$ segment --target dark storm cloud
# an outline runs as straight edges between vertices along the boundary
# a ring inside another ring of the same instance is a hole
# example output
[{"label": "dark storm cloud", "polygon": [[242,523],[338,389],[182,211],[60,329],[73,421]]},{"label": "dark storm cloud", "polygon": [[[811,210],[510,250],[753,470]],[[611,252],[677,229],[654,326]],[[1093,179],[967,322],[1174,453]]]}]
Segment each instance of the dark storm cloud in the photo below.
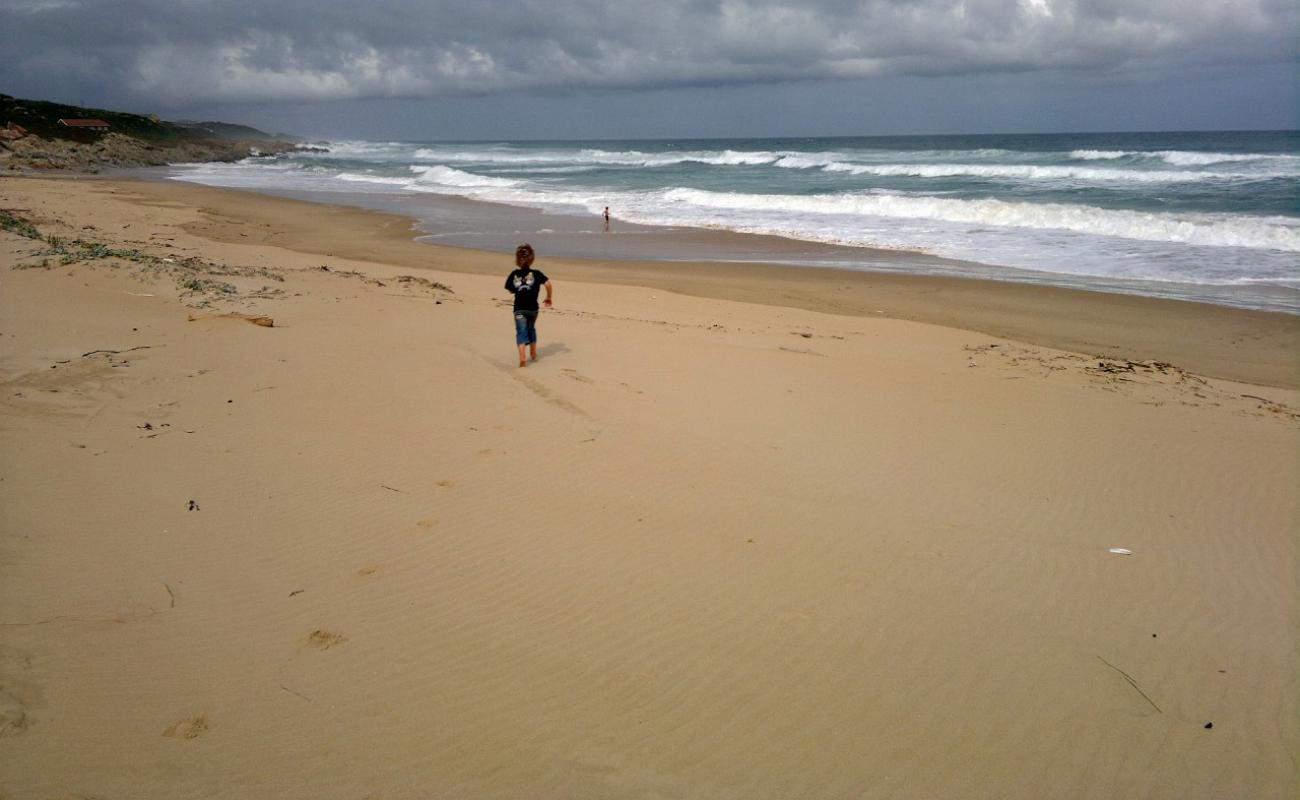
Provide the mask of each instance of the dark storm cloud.
[{"label": "dark storm cloud", "polygon": [[1262,63],[1292,59],[1300,9],[1292,0],[836,0],[658,0],[536,0],[523,2],[394,0],[0,0],[0,91],[32,95],[77,87],[82,94],[176,104],[441,96],[527,89],[638,89],[773,83],[792,80],[890,75],[934,76],[1045,70],[1109,70],[1165,68],[1178,63]]}]

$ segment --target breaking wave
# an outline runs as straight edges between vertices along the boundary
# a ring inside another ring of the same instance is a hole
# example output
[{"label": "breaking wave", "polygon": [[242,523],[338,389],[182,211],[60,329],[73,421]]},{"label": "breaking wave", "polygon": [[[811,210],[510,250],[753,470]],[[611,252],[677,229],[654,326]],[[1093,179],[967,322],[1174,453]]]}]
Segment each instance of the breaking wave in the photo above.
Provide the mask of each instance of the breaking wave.
[{"label": "breaking wave", "polygon": [[699,208],[848,217],[882,217],[894,219],[931,220],[970,225],[1045,230],[1060,230],[1093,235],[1159,242],[1172,242],[1217,247],[1238,247],[1300,252],[1300,220],[1286,217],[1246,217],[1205,214],[1173,214],[1111,210],[1078,205],[1011,202],[997,199],[970,200],[871,193],[808,197],[711,192],[691,189],[671,189],[663,195],[668,205],[687,205]]}]

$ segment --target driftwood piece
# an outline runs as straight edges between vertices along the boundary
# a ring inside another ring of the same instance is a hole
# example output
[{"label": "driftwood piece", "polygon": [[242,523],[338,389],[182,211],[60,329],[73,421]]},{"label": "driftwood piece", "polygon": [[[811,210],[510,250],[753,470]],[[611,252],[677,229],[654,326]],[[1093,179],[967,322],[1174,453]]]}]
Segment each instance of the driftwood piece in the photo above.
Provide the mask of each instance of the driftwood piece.
[{"label": "driftwood piece", "polygon": [[274,322],[273,318],[263,315],[252,315],[233,312],[222,314],[215,314],[201,315],[189,314],[188,321],[196,321],[206,319],[235,319],[247,321],[263,327],[274,327]]},{"label": "driftwood piece", "polygon": [[1154,702],[1129,674],[1105,659],[1098,655],[1097,658],[1104,664],[1121,675],[1158,713],[1163,713],[1162,709]]},{"label": "driftwood piece", "polygon": [[[137,346],[135,347],[119,350],[104,349],[94,350],[82,354],[81,358],[84,358],[99,354],[118,354],[151,348],[151,346]],[[56,362],[59,363],[68,363],[66,362]]]}]

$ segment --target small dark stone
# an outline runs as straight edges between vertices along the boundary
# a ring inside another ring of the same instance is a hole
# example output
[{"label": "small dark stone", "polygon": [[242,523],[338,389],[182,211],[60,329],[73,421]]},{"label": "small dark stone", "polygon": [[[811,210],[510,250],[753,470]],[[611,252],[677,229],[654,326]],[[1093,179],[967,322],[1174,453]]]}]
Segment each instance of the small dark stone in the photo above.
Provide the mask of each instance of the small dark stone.
[{"label": "small dark stone", "polygon": [[233,403],[233,399],[229,399],[228,398],[227,403]]},{"label": "small dark stone", "polygon": [[1157,638],[1157,634],[1153,633],[1152,636],[1152,638]]},{"label": "small dark stone", "polygon": [[1213,723],[1211,722],[1207,722],[1204,726],[1205,729],[1212,729],[1213,727]]}]

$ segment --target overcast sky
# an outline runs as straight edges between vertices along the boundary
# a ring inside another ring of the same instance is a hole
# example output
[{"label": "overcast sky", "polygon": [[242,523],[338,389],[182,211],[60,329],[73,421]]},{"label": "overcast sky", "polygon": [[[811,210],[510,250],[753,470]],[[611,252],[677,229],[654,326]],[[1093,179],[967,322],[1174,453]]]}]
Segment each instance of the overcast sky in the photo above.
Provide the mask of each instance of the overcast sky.
[{"label": "overcast sky", "polygon": [[864,135],[868,134],[1300,128],[1297,55],[1300,3],[1293,0],[559,0],[0,0],[0,93],[176,117],[217,119],[310,136],[405,139]]}]

